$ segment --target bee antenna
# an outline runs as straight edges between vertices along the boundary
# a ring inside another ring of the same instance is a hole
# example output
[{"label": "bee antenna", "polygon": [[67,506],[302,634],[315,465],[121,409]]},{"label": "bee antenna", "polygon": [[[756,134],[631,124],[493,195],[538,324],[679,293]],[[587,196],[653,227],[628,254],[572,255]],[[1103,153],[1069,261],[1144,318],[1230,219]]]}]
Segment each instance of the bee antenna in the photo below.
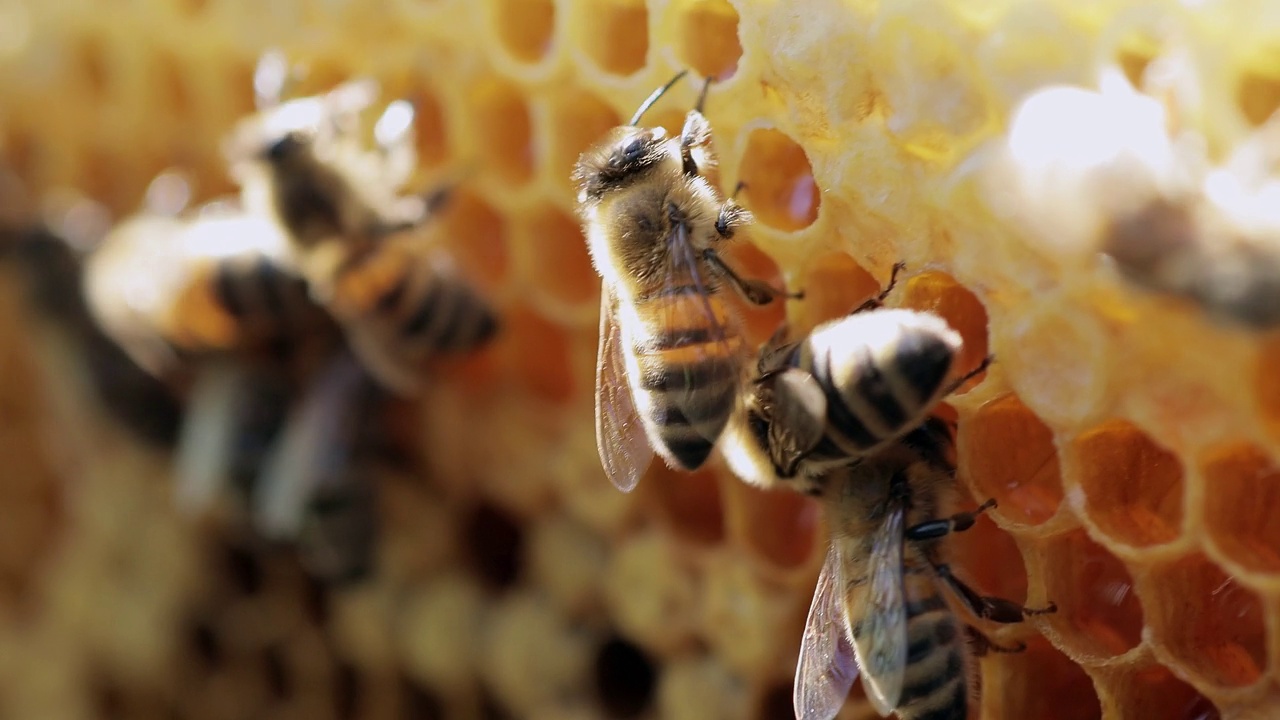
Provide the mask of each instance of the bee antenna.
[{"label": "bee antenna", "polygon": [[637,126],[642,116],[650,109],[649,108],[689,72],[685,69],[676,74],[672,79],[665,84],[654,91],[640,106],[627,125],[633,126]]}]

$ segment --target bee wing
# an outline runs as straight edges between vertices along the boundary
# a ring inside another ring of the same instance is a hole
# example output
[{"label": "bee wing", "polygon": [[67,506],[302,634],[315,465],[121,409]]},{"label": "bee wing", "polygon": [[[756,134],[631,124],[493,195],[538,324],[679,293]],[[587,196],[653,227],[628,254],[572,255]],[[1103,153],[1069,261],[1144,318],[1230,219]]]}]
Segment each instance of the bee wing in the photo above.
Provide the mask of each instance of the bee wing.
[{"label": "bee wing", "polygon": [[907,655],[907,621],[903,584],[904,506],[899,502],[889,504],[883,523],[876,529],[869,560],[870,575],[862,627],[854,646],[867,696],[880,715],[889,715],[900,701]]},{"label": "bee wing", "polygon": [[795,368],[791,368],[779,374],[774,381],[774,397],[773,418],[769,425],[769,446],[771,458],[777,467],[793,469],[797,463],[817,446],[825,434],[827,410],[827,398],[820,385],[808,372]]},{"label": "bee wing", "polygon": [[841,574],[839,554],[834,543],[829,550],[818,579],[805,627],[793,689],[793,705],[797,720],[828,720],[834,718],[843,705],[859,671],[848,636],[841,601],[844,590]]},{"label": "bee wing", "polygon": [[283,432],[267,458],[254,488],[253,506],[256,526],[267,538],[296,538],[301,528],[306,509],[317,488],[333,474],[343,472],[348,458],[361,392],[367,388],[367,375],[351,355],[344,352],[323,369],[320,376],[307,390],[300,405],[289,412]]},{"label": "bee wing", "polygon": [[238,426],[240,408],[248,399],[246,394],[250,392],[243,370],[236,364],[215,363],[201,371],[195,380],[185,416],[182,420],[177,447],[174,454],[176,488],[174,494],[176,504],[181,512],[198,513],[208,508],[230,473],[231,458]]},{"label": "bee wing", "polygon": [[[687,304],[670,302],[663,306],[663,327],[678,348],[679,361],[670,365],[671,369],[684,367],[683,375],[667,374],[665,401],[684,418],[700,437],[714,443],[722,432],[733,407],[724,403],[737,393],[736,381],[742,365],[744,347],[734,318],[724,304],[719,314],[711,301],[712,288],[709,278],[704,277],[689,235],[690,229],[686,223],[677,223],[669,244],[669,264],[665,271],[663,294],[674,299],[686,294],[691,286],[697,298],[701,318],[690,317]],[[721,378],[728,378],[731,384],[721,387]],[[709,334],[706,340],[699,336]]]},{"label": "bee wing", "polygon": [[652,460],[653,453],[633,400],[630,386],[627,381],[619,326],[615,318],[616,302],[608,288],[604,286],[601,293],[600,325],[595,396],[595,414],[598,451],[605,471],[612,483],[623,492],[630,492],[634,488]]}]

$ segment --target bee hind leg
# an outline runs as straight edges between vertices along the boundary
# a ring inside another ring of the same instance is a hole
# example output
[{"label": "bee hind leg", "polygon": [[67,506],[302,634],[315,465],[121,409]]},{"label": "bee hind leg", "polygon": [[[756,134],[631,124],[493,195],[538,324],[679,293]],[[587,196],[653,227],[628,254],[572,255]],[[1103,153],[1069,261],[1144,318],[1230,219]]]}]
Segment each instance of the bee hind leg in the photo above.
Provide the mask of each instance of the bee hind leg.
[{"label": "bee hind leg", "polygon": [[948,583],[962,602],[979,618],[1004,624],[1020,622],[1030,616],[1054,613],[1057,609],[1056,603],[1050,602],[1046,608],[1028,608],[1006,599],[981,595],[953,574],[949,566],[945,564],[934,564],[934,571]]},{"label": "bee hind leg", "polygon": [[876,295],[869,299],[853,310],[850,314],[855,314],[883,307],[885,300],[888,296],[895,288],[898,281],[899,274],[905,269],[906,263],[901,261],[894,264],[891,271],[890,279],[884,288]]},{"label": "bee hind leg", "polygon": [[1009,646],[1000,645],[990,638],[979,629],[971,625],[966,625],[964,629],[966,636],[975,656],[982,657],[990,653],[1014,654],[1024,652],[1026,648],[1026,644],[1020,641],[1013,645]]}]

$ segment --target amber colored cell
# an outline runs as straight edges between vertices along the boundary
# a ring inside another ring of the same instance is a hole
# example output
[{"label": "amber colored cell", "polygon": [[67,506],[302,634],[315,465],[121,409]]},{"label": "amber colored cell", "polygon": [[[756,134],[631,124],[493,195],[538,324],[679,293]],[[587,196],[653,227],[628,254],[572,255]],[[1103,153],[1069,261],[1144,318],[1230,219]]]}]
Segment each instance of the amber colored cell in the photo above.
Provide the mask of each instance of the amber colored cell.
[{"label": "amber colored cell", "polygon": [[1112,689],[1114,712],[1118,714],[1128,709],[1140,708],[1148,717],[1172,720],[1219,720],[1221,716],[1214,704],[1189,685],[1175,677],[1166,667],[1153,665],[1148,667],[1129,671],[1123,671],[1116,677],[1108,680]]},{"label": "amber colored cell", "polygon": [[555,134],[551,166],[556,180],[568,183],[581,153],[601,140],[606,132],[624,122],[611,107],[595,96],[581,91],[569,94],[553,107],[550,128]]},{"label": "amber colored cell", "polygon": [[562,328],[540,314],[525,308],[515,307],[509,309],[502,319],[502,329],[499,341],[503,358],[503,377],[510,378],[533,395],[554,403],[565,403],[573,394],[574,384],[570,354],[570,339]]},{"label": "amber colored cell", "polygon": [[671,10],[677,14],[679,25],[676,49],[679,58],[699,75],[724,80],[731,76],[737,67],[742,51],[737,32],[739,17],[732,5],[725,0],[687,0],[674,4]]},{"label": "amber colored cell", "polygon": [[1243,117],[1254,126],[1261,125],[1269,119],[1280,105],[1280,74],[1276,70],[1276,64],[1280,59],[1280,54],[1273,50],[1266,59],[1260,58],[1248,69],[1241,73],[1236,89],[1236,100]]},{"label": "amber colored cell", "polygon": [[86,82],[88,91],[91,95],[90,99],[99,99],[104,97],[107,92],[110,81],[107,57],[107,52],[101,40],[90,36],[86,36],[80,40],[76,48],[79,66],[78,73]]},{"label": "amber colored cell", "polygon": [[537,62],[544,57],[552,45],[555,20],[555,5],[549,0],[495,0],[492,16],[497,25],[497,31],[504,47],[513,57],[524,62]]},{"label": "amber colored cell", "polygon": [[964,439],[961,446],[963,466],[967,469],[975,494],[996,499],[999,506],[994,512],[1021,523],[1036,524],[1044,522],[1056,513],[1063,495],[1059,462],[1051,431],[1013,395],[1006,395],[984,405],[962,428]]},{"label": "amber colored cell", "polygon": [[740,179],[747,184],[740,197],[740,201],[753,212],[760,222],[780,230],[795,231],[809,226],[817,217],[820,204],[820,193],[814,180],[811,166],[805,151],[787,135],[774,129],[756,129],[750,134],[740,168]]},{"label": "amber colored cell", "polygon": [[531,250],[533,281],[539,283],[542,291],[567,304],[577,305],[599,301],[600,279],[592,265],[580,223],[577,219],[559,210],[549,207],[529,215],[526,242]]},{"label": "amber colored cell", "polygon": [[989,655],[984,663],[982,695],[983,717],[1004,718],[1034,718],[1038,720],[1096,720],[1101,718],[1101,708],[1092,680],[1084,671],[1042,637],[1036,636],[1026,640],[1027,648],[1023,653]]},{"label": "amber colored cell", "polygon": [[1057,604],[1058,612],[1048,616],[1048,622],[1058,629],[1064,641],[1074,652],[1098,658],[1107,658],[1122,654],[1140,644],[1143,625],[1143,611],[1130,576],[1124,565],[1103,547],[1093,542],[1082,529],[1055,538],[1044,546],[1042,554],[1042,575],[1047,599]]},{"label": "amber colored cell", "polygon": [[1276,508],[1280,506],[1280,471],[1261,450],[1251,445],[1235,445],[1215,449],[1205,458],[1203,467],[1205,488],[1205,521],[1209,533],[1219,548],[1230,558],[1251,569],[1266,572],[1280,572],[1280,524],[1276,518]]},{"label": "amber colored cell", "polygon": [[1259,597],[1233,579],[1202,555],[1197,554],[1156,569],[1139,582],[1139,592],[1147,600],[1145,610],[1153,642],[1172,655],[1181,669],[1194,675],[1204,682],[1227,687],[1247,686],[1257,681],[1267,664],[1266,639],[1263,606]]},{"label": "amber colored cell", "polygon": [[[730,244],[722,251],[722,255],[741,276],[764,281],[780,291],[792,291],[785,284],[777,264],[754,244],[745,241]],[[725,294],[739,301],[744,331],[750,346],[755,347],[767,340],[774,333],[784,320],[787,301],[780,292],[773,302],[766,305],[752,305],[741,300],[736,292],[726,287]]]},{"label": "amber colored cell", "polygon": [[777,568],[786,570],[797,567],[807,562],[816,550],[821,513],[816,501],[794,492],[777,490],[766,491],[735,481],[730,484],[730,502],[736,515],[734,523],[748,551],[755,557]]},{"label": "amber colored cell", "polygon": [[877,278],[863,268],[846,253],[837,252],[823,255],[815,261],[793,290],[804,292],[803,302],[798,306],[808,326],[816,325],[825,321],[843,317],[880,292],[881,284]]},{"label": "amber colored cell", "polygon": [[[1026,600],[1028,589],[1028,580],[1023,558],[1017,544],[1011,535],[998,527],[992,519],[984,513],[970,530],[950,535],[945,541],[945,551],[949,561],[965,578],[974,589],[985,595],[992,595],[1020,603]],[[976,503],[968,502],[962,506],[966,511],[976,508]]]},{"label": "amber colored cell", "polygon": [[156,88],[160,96],[160,103],[167,111],[179,117],[186,114],[190,106],[190,95],[186,76],[183,67],[176,58],[162,53],[153,62],[152,67],[158,75]]},{"label": "amber colored cell", "polygon": [[617,75],[629,75],[644,67],[649,44],[648,25],[648,12],[644,0],[597,0],[582,5],[588,30],[581,37],[587,55],[604,71]]},{"label": "amber colored cell", "polygon": [[415,144],[420,164],[427,166],[439,165],[447,158],[449,153],[443,107],[438,97],[425,89],[419,88],[408,94],[407,99],[413,104],[414,113]]},{"label": "amber colored cell", "polygon": [[1177,456],[1157,445],[1142,431],[1124,421],[1112,421],[1083,434],[1072,443],[1068,450],[1075,460],[1077,477],[1084,491],[1086,511],[1089,517],[1107,535],[1134,546],[1147,546],[1172,541],[1179,536],[1183,513],[1183,468]]},{"label": "amber colored cell", "polygon": [[[946,274],[935,272],[925,272],[906,281],[887,298],[888,303],[902,307],[931,312],[941,317],[962,337],[963,346],[955,363],[956,376],[975,370],[988,355],[988,316],[984,305],[975,295]],[[983,375],[978,375],[960,388],[959,392],[965,392],[981,382]]]},{"label": "amber colored cell", "polygon": [[480,284],[486,290],[491,291],[504,286],[509,272],[509,256],[507,230],[502,216],[479,196],[463,188],[455,193],[441,212],[437,237],[460,268],[466,278]]},{"label": "amber colored cell", "polygon": [[655,459],[642,482],[643,491],[654,498],[658,511],[675,533],[687,540],[702,545],[718,544],[724,537],[724,522],[720,486],[714,473],[705,469],[692,473],[681,472],[669,469],[661,460]]},{"label": "amber colored cell", "polygon": [[1270,437],[1280,439],[1280,333],[1270,333],[1262,339],[1257,363],[1253,371],[1252,379],[1255,397],[1259,407],[1261,419]]},{"label": "amber colored cell", "polygon": [[517,183],[529,180],[533,174],[535,159],[530,116],[525,99],[516,87],[502,80],[489,79],[470,86],[469,106],[472,110],[471,115],[472,127],[478,137],[477,145],[474,149],[483,159],[484,164],[490,167],[506,181]]}]

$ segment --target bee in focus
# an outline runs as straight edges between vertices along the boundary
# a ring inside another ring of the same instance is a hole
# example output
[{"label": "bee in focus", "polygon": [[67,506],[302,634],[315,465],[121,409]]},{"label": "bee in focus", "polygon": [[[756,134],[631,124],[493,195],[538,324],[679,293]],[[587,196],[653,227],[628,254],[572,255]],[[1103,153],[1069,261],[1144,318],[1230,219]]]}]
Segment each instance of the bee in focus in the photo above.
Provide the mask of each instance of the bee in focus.
[{"label": "bee in focus", "polygon": [[727,426],[721,451],[732,471],[744,480],[763,487],[785,485],[803,492],[817,493],[817,480],[835,468],[852,464],[893,443],[925,421],[943,399],[985,368],[990,359],[960,379],[950,380],[962,338],[939,317],[925,312],[881,307],[903,266],[898,264],[885,290],[844,318],[825,322],[799,342],[785,343],[785,325],[761,350],[755,373],[746,385],[744,403]]},{"label": "bee in focus", "polygon": [[752,219],[731,197],[727,199],[699,173],[713,163],[710,126],[702,112],[709,80],[678,137],[668,138],[663,128],[638,126],[645,112],[686,73],[682,72],[644,101],[627,125],[615,128],[579,157],[573,174],[578,190],[578,206],[594,266],[602,279],[600,331],[595,399],[598,450],[607,475],[618,488],[630,492],[649,465],[655,450],[670,467],[693,471],[705,462],[735,406],[745,346],[739,322],[719,292],[725,282],[751,304],[767,304],[781,293],[761,280],[743,278],[721,258],[717,248]]},{"label": "bee in focus", "polygon": [[942,420],[932,417],[906,435],[852,466],[836,468],[822,478],[821,495],[831,531],[830,547],[819,576],[804,632],[795,679],[793,701],[797,720],[831,720],[842,707],[854,681],[860,674],[868,699],[883,717],[895,712],[903,720],[964,720],[974,685],[972,654],[1024,651],[1025,645],[1006,647],[993,642],[977,628],[962,622],[948,605],[948,592],[977,617],[997,623],[1015,623],[1034,615],[1055,612],[1057,606],[1031,610],[1008,600],[980,595],[951,571],[940,543],[947,534],[970,529],[980,513],[996,505],[991,499],[972,512],[953,513],[955,489],[951,430]]},{"label": "bee in focus", "polygon": [[1276,211],[1280,185],[1275,172],[1280,120],[1272,119],[1243,140],[1224,164],[1215,167],[1209,160],[1203,136],[1182,124],[1178,97],[1199,82],[1186,82],[1189,65],[1178,56],[1154,60],[1137,89],[1117,69],[1104,72],[1097,90],[1068,86],[1049,86],[1025,98],[1014,112],[1008,136],[987,150],[982,173],[991,206],[1016,221],[1055,252],[1102,253],[1124,279],[1141,288],[1191,300],[1215,319],[1260,330],[1280,324],[1280,215]]}]

